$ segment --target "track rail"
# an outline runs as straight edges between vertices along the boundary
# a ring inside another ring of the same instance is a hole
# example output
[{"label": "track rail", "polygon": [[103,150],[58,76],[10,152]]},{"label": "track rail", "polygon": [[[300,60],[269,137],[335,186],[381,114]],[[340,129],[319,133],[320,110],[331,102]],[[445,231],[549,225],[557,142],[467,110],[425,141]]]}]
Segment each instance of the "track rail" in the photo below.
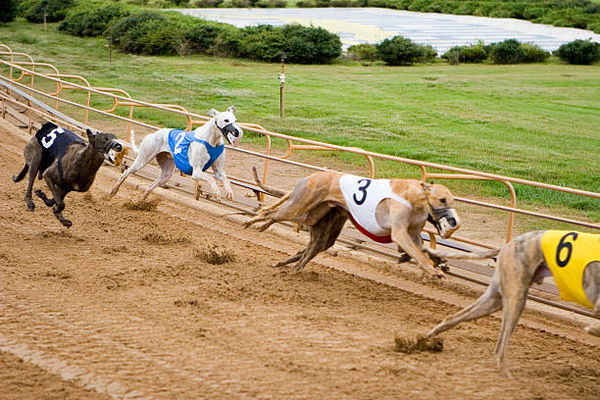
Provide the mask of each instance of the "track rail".
[{"label": "track rail", "polygon": [[[36,99],[23,91],[0,79],[0,85],[26,99],[26,104],[22,104],[29,110],[34,110],[29,103],[33,104],[46,112],[41,115],[49,115],[81,130],[88,128],[87,124],[82,123],[50,107],[42,101]],[[338,241],[352,247],[377,254],[393,260],[397,260],[397,253],[390,248],[366,241],[361,241],[353,237],[347,228]],[[573,221],[564,218],[526,211],[514,208],[485,203],[468,199],[458,198],[464,202],[499,209],[510,212],[520,213],[553,220],[573,223]],[[590,311],[533,295],[528,295],[529,299],[560,309],[597,319]],[[230,148],[232,150],[262,158],[266,160],[271,160],[314,170],[325,170],[324,168],[289,160],[283,160],[279,157],[255,152],[248,150]],[[249,204],[245,202],[230,203],[208,199],[213,202],[248,215],[256,215],[254,211],[260,203]],[[462,280],[485,286],[489,284],[489,280],[476,278],[465,273],[450,271],[450,275]],[[195,190],[188,185],[168,185],[169,187],[187,194],[194,196]],[[435,168],[441,168],[456,172],[462,172],[475,173],[463,169],[444,166],[430,163],[421,163],[427,166]],[[600,194],[559,187],[558,190],[595,197],[600,196]],[[532,183],[529,181],[499,176],[492,176],[496,178],[508,179],[513,182],[527,184]],[[577,225],[598,229],[598,224],[593,224],[577,221]],[[138,175],[148,179],[154,179],[157,174],[151,175],[145,172]],[[233,179],[232,184],[249,188],[247,183],[240,182]],[[554,186],[543,184],[539,187],[558,189]],[[30,119],[29,128],[31,130],[33,117],[28,115]],[[75,103],[61,99],[61,101],[79,106]],[[2,95],[4,100],[10,101],[7,95]],[[339,146],[326,145],[336,150]],[[124,117],[110,116],[119,119],[126,120]],[[380,154],[372,153],[371,155],[381,157]],[[3,113],[7,111],[3,102]],[[140,123],[139,125],[151,127],[150,125]],[[287,140],[290,138],[285,135],[280,135]],[[180,113],[185,113],[177,110],[168,110]],[[478,173],[483,178],[487,177],[482,173]],[[414,160],[401,160],[410,163]],[[452,266],[460,271],[460,267]],[[308,143],[312,143],[312,141],[303,140]],[[437,243],[444,244],[443,240]],[[274,136],[279,135],[271,132]],[[15,99],[11,101],[18,103]],[[257,189],[253,189],[256,194]],[[287,226],[291,224],[282,224]]]}]

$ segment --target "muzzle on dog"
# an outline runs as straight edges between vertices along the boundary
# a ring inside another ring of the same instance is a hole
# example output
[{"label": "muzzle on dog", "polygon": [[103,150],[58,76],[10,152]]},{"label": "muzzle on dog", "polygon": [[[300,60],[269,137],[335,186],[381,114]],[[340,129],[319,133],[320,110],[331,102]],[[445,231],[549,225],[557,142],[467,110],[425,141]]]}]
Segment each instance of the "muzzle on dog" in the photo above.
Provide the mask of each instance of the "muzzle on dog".
[{"label": "muzzle on dog", "polygon": [[117,166],[121,164],[123,157],[119,154],[122,153],[124,148],[117,140],[112,140],[106,144],[104,148],[104,158],[108,161]]},{"label": "muzzle on dog", "polygon": [[230,145],[235,143],[237,138],[239,137],[241,133],[241,129],[237,127],[234,123],[230,123],[226,125],[222,128],[217,125],[215,120],[215,124]]},{"label": "muzzle on dog", "polygon": [[461,223],[457,213],[455,209],[450,207],[440,207],[436,208],[432,206],[430,206],[432,213],[430,213],[428,217],[428,221],[433,224],[436,228],[440,236],[445,239],[450,237],[455,231],[459,229]]}]

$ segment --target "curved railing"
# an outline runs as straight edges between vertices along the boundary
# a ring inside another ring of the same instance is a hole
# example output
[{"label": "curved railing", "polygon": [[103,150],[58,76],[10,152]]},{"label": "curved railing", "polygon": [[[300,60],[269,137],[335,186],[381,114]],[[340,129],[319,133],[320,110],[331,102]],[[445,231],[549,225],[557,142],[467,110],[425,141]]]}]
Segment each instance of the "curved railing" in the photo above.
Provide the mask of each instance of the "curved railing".
[{"label": "curved railing", "polygon": [[[262,135],[265,139],[265,148],[263,152],[239,148],[228,148],[243,155],[263,159],[262,183],[268,184],[271,176],[270,163],[277,162],[313,170],[323,170],[324,168],[290,159],[297,151],[332,151],[349,153],[363,157],[367,163],[366,176],[377,177],[375,160],[400,163],[417,167],[420,171],[422,180],[435,179],[494,181],[508,188],[509,198],[509,205],[496,204],[490,201],[486,202],[456,195],[457,201],[477,206],[499,210],[507,214],[505,238],[508,242],[513,236],[515,214],[519,214],[561,222],[591,229],[600,229],[599,224],[548,214],[530,211],[518,207],[518,197],[512,184],[523,185],[572,194],[578,196],[600,199],[600,193],[554,185],[463,168],[372,152],[357,147],[346,147],[313,140],[300,138],[268,130],[257,124],[239,123],[245,130]],[[61,104],[76,107],[84,111],[84,122],[88,124],[88,116],[90,112],[102,118],[106,117],[124,123],[126,127],[125,135],[129,141],[132,128],[136,126],[148,129],[160,128],[134,117],[134,108],[150,108],[181,117],[184,126],[189,130],[206,122],[209,117],[189,112],[184,106],[173,104],[157,104],[135,99],[125,89],[93,87],[86,78],[77,75],[61,74],[56,67],[45,63],[37,63],[24,53],[12,52],[8,46],[0,45],[0,66],[4,66],[9,72],[5,75],[0,75],[0,79],[8,82],[33,95]],[[107,98],[112,104],[111,108],[102,110],[90,106],[91,95]],[[86,92],[84,103],[73,101],[61,96],[66,90]],[[285,146],[284,154],[277,156],[273,154],[273,139],[283,140]],[[454,240],[478,246],[487,247],[491,246],[473,239],[453,236]],[[56,90],[49,92],[42,89],[38,82],[43,80],[47,81],[45,86],[55,86]],[[117,110],[122,106],[128,110],[127,117],[116,115]],[[4,114],[9,97],[0,95]],[[429,232],[432,245],[436,242],[434,232]],[[235,178],[238,182],[254,183],[246,179]],[[39,68],[51,69],[49,73],[40,73]],[[36,107],[29,107],[27,112],[35,113]],[[27,75],[31,78],[27,85],[23,80]],[[445,173],[428,172],[431,168]],[[14,61],[18,58],[27,58],[27,61]],[[14,78],[16,70],[20,75]]]}]

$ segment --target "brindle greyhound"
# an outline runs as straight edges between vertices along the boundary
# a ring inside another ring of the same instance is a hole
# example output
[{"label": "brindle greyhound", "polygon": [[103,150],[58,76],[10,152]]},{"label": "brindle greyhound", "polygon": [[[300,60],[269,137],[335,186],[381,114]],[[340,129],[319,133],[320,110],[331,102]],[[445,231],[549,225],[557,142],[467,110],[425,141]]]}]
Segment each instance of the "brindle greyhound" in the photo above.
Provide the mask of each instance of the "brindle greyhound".
[{"label": "brindle greyhound", "polygon": [[[449,259],[483,259],[498,256],[498,264],[489,286],[485,293],[471,305],[457,313],[448,317],[429,332],[427,336],[432,337],[449,329],[464,321],[473,320],[490,314],[503,307],[503,316],[501,329],[495,352],[498,365],[504,375],[510,376],[507,366],[507,350],[508,342],[524,309],[530,284],[541,283],[545,277],[553,275],[563,298],[594,309],[595,315],[600,316],[600,235],[585,234],[567,231],[536,231],[521,235],[498,249],[464,254],[445,252],[432,249],[425,249],[432,255]],[[600,324],[585,326],[586,332],[600,337]]]},{"label": "brindle greyhound", "polygon": [[85,192],[89,190],[95,178],[97,172],[105,159],[114,162],[107,154],[112,150],[118,152],[122,150],[121,144],[116,140],[116,136],[111,133],[95,133],[87,129],[88,144],[73,133],[48,122],[29,140],[24,149],[25,165],[19,174],[13,177],[14,182],[20,182],[29,170],[29,180],[25,198],[28,210],[32,211],[36,208],[31,195],[36,175],[39,179],[44,178],[47,185],[52,192],[53,198],[49,199],[42,190],[38,189],[35,194],[41,198],[48,207],[54,206],[53,211],[57,219],[66,227],[70,227],[73,223],[62,216],[62,212],[65,206],[64,201],[65,195],[71,191]]},{"label": "brindle greyhound", "polygon": [[262,209],[259,214],[244,223],[244,228],[258,222],[267,221],[257,229],[263,231],[276,221],[291,221],[310,228],[310,240],[308,246],[287,260],[279,262],[275,266],[283,266],[297,261],[293,269],[298,272],[314,257],[334,244],[348,218],[351,218],[359,230],[374,240],[381,242],[395,242],[404,251],[409,254],[428,275],[443,276],[441,272],[435,269],[432,260],[423,252],[420,234],[427,219],[433,223],[443,237],[448,237],[461,225],[453,206],[454,198],[447,188],[438,184],[428,184],[415,180],[377,180],[358,177],[328,171],[315,173],[299,181],[292,191],[283,196],[279,201]]},{"label": "brindle greyhound", "polygon": [[[182,172],[191,175],[193,179],[208,182],[216,199],[221,197],[215,179],[221,182],[224,186],[226,198],[233,199],[233,191],[224,169],[225,165],[225,159],[223,151],[225,138],[230,145],[235,146],[240,142],[243,136],[243,130],[236,124],[235,107],[231,106],[223,113],[211,108],[208,114],[213,118],[191,132],[164,128],[146,136],[137,150],[138,154],[135,160],[129,168],[123,172],[111,190],[110,197],[116,195],[121,185],[128,176],[144,167],[150,161],[155,158],[161,169],[161,173],[150,185],[142,196],[142,201],[157,187],[167,182],[171,177],[176,165]],[[215,178],[211,176],[203,172],[211,166],[215,174]]]}]

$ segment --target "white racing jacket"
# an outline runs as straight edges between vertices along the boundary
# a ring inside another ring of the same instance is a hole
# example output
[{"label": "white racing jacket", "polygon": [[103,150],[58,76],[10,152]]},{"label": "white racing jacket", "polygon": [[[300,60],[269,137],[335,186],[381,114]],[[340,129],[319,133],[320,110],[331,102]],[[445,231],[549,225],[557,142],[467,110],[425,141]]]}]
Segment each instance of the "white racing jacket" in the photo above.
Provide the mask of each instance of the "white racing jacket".
[{"label": "white racing jacket", "polygon": [[350,215],[352,221],[359,231],[375,241],[383,243],[391,243],[390,230],[382,228],[377,222],[376,217],[376,209],[379,203],[387,198],[392,199],[412,208],[412,204],[402,197],[394,193],[391,188],[389,179],[372,179],[351,175],[343,175],[340,179],[339,184],[346,204],[346,208]]}]

